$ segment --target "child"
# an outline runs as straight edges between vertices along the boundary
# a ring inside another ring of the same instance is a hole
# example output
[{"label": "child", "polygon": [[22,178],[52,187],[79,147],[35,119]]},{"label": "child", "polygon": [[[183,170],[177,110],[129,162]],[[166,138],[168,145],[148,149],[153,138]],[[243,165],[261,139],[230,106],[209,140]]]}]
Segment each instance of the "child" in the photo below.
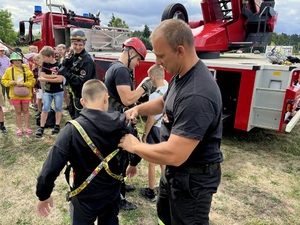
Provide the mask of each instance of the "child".
[{"label": "child", "polygon": [[36,82],[34,86],[34,89],[36,93],[36,99],[38,112],[37,112],[36,116],[40,116],[40,115],[42,111],[42,105],[43,91],[41,86],[41,82],[37,79],[40,78],[41,68],[43,62],[41,54],[36,54],[34,57],[34,62],[33,69],[32,71],[36,80]]},{"label": "child", "polygon": [[[58,60],[59,64],[62,64],[63,61],[66,56],[67,48],[66,50],[66,45],[62,44],[58,44],[60,45],[57,45],[56,49],[58,53]],[[64,109],[67,110],[69,110],[70,101],[69,97],[69,93],[68,89],[66,85],[64,85],[64,102],[66,106]]]},{"label": "child", "polygon": [[[3,85],[10,88],[9,94],[11,103],[14,105],[15,110],[16,120],[18,128],[16,133],[18,137],[23,135],[22,122],[22,113],[23,113],[25,125],[25,132],[28,134],[32,134],[32,130],[29,127],[29,104],[31,100],[32,94],[32,88],[35,84],[35,80],[32,72],[26,64],[22,64],[23,62],[22,57],[19,53],[13,52],[10,57],[10,59],[12,66],[8,68],[3,76],[1,81]],[[19,96],[16,92],[19,87],[27,87],[28,94],[24,96]]]},{"label": "child", "polygon": [[[67,123],[64,128],[58,136],[45,162],[37,180],[37,185],[36,194],[40,201],[37,204],[37,210],[40,215],[44,216],[48,216],[50,212],[49,206],[53,207],[53,200],[51,196],[56,178],[68,161],[72,166],[75,174],[74,183],[72,190],[76,190],[96,168],[101,161],[96,154],[92,151],[75,126],[71,123]],[[108,167],[111,172],[107,172],[103,167],[100,171],[80,193],[71,198],[70,208],[71,220],[71,224],[75,224],[86,225],[93,224],[98,216],[98,224],[106,224],[115,225],[119,224],[118,219],[121,182],[119,178],[114,177],[110,174],[121,174],[122,169],[120,160],[122,160],[123,150],[109,160]],[[124,115],[119,112],[114,112],[108,113],[108,93],[106,87],[100,80],[94,79],[88,81],[83,85],[81,103],[83,107],[79,115],[75,120],[80,124],[104,158],[109,155],[117,149],[117,145],[122,136],[128,132]],[[133,167],[129,166],[127,175],[133,175]]]},{"label": "child", "polygon": [[[0,45],[0,79],[1,79],[5,72],[7,68],[11,66],[10,61],[10,59],[5,55],[6,47],[4,45]],[[7,98],[9,101],[9,87],[5,87],[5,86],[1,84],[0,86],[2,86],[2,96],[4,100],[4,106],[3,104],[2,109],[5,113],[6,110],[5,105],[5,94]]]},{"label": "child", "polygon": [[5,104],[2,92],[2,87],[0,84],[0,129],[3,134],[7,134],[7,131],[4,125],[4,115],[3,108],[5,105]]},{"label": "child", "polygon": [[[164,70],[162,66],[154,64],[148,70],[148,76],[153,81],[153,85],[156,89],[149,97],[149,101],[153,100],[162,96],[167,91],[168,85],[165,84],[164,79]],[[151,144],[160,143],[160,130],[162,117],[162,113],[158,115],[149,115],[147,119],[145,128],[145,132],[142,138],[143,142]],[[150,162],[148,164],[148,177],[149,187],[140,189],[140,194],[147,199],[151,201],[156,201],[156,197],[154,192],[155,180],[155,164]],[[160,165],[161,169],[161,175],[165,169],[165,165]]]},{"label": "child", "polygon": [[60,64],[62,63],[66,55],[66,45],[62,44],[58,44],[60,45],[57,45],[56,49],[58,54],[58,60],[57,60],[59,63]]},{"label": "child", "polygon": [[64,77],[61,75],[57,75],[58,68],[59,64],[55,59],[55,53],[53,48],[49,46],[45,46],[41,49],[40,54],[42,55],[43,61],[41,76],[39,79],[40,82],[45,82],[45,91],[43,95],[43,104],[40,122],[40,128],[36,132],[36,137],[40,139],[43,135],[45,126],[47,119],[49,111],[50,113],[52,101],[54,101],[55,121],[55,125],[51,133],[52,135],[59,133],[60,129],[60,123],[62,114],[63,98],[63,83]]}]

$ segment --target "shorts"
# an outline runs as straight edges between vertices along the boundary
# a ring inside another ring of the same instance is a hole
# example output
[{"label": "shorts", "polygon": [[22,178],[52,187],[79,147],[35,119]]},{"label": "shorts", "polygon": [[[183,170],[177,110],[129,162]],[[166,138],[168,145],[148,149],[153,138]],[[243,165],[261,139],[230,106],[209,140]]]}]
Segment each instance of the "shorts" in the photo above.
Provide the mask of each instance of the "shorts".
[{"label": "shorts", "polygon": [[54,111],[57,112],[62,112],[63,100],[64,92],[62,91],[60,92],[53,93],[45,92],[43,95],[43,106],[42,111],[45,112],[49,112],[51,109],[52,100],[54,100]]},{"label": "shorts", "polygon": [[36,93],[36,98],[38,99],[42,99],[44,94],[44,91],[42,89],[38,89]]},{"label": "shorts", "polygon": [[29,99],[22,100],[16,99],[10,99],[11,104],[16,105],[23,103],[30,103],[31,101],[31,99],[27,100]]},{"label": "shorts", "polygon": [[147,137],[147,138],[146,142],[150,144],[153,144],[160,143],[160,128],[156,126],[152,126],[152,127]]}]

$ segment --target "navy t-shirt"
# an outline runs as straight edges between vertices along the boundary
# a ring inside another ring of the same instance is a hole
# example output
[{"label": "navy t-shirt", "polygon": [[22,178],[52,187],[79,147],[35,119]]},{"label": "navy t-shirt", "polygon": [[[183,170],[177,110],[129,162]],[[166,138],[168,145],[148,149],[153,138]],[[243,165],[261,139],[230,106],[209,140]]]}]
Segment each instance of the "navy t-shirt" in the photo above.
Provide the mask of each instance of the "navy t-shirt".
[{"label": "navy t-shirt", "polygon": [[130,76],[130,71],[123,63],[119,61],[114,61],[110,66],[105,75],[105,79],[104,80],[106,87],[107,87],[109,96],[114,99],[118,102],[123,105],[117,90],[117,86],[121,85],[125,85],[130,86],[131,90],[135,89],[134,88],[133,79],[131,75]]},{"label": "navy t-shirt", "polygon": [[180,136],[188,138],[195,139],[200,141],[186,162],[183,163],[182,166],[196,166],[200,164],[222,162],[223,158],[220,148],[220,146],[222,135],[222,103],[221,94],[218,86],[208,69],[200,59],[194,67],[193,67],[182,77],[175,75],[170,82],[168,91],[164,96],[165,103],[163,113],[164,113],[162,126],[161,127],[161,141],[167,141],[171,133]]}]

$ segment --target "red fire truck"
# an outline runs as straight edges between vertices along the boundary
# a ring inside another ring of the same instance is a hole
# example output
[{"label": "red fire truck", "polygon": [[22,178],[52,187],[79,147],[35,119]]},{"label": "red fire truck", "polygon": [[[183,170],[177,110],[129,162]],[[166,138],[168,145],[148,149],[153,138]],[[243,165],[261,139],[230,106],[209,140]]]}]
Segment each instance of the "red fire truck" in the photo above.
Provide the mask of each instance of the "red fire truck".
[{"label": "red fire truck", "polygon": [[[256,0],[202,0],[200,5],[203,13],[203,20],[189,21],[187,12],[184,6],[179,3],[168,5],[162,15],[162,20],[170,18],[184,19],[192,29],[195,39],[195,47],[199,56],[210,69],[218,84],[222,94],[224,119],[231,120],[235,129],[250,131],[253,127],[290,132],[300,117],[299,103],[300,95],[300,89],[293,85],[300,76],[300,69],[297,69],[297,65],[288,66],[271,64],[263,55],[251,54],[219,54],[230,50],[250,46],[261,46],[269,43],[277,18],[277,13],[274,9],[275,1],[271,0],[260,1]],[[67,12],[63,5],[52,4],[50,0],[46,0],[47,4],[50,10],[44,13],[37,6],[33,17],[29,19],[28,36],[28,43],[41,47],[45,45],[55,46],[61,42],[70,47],[69,38],[70,32],[77,27],[81,27],[85,32],[88,38],[86,48],[92,55],[97,66],[98,78],[103,79],[105,72],[112,61],[117,60],[120,55],[122,44],[130,35],[130,31],[126,29],[100,26],[99,14],[90,14],[79,16],[71,11]],[[148,53],[145,61],[141,62],[134,70],[134,75],[137,85],[147,76],[147,70],[155,61],[154,53]],[[20,21],[20,31],[21,39],[25,37],[25,21]],[[166,80],[170,79],[172,75],[166,74]],[[53,12],[53,8],[57,8],[60,12]]]}]

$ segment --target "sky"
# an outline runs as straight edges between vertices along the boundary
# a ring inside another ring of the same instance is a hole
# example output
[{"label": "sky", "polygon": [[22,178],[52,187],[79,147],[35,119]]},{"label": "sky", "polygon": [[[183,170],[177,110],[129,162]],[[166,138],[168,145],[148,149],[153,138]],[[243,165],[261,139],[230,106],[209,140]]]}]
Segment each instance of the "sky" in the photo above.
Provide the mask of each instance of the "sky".
[{"label": "sky", "polygon": [[[37,5],[41,6],[44,12],[49,10],[49,9],[45,2],[52,2],[52,4],[64,4],[67,10],[71,10],[79,15],[83,15],[83,13],[92,13],[95,15],[99,9],[100,13],[101,25],[106,27],[112,16],[112,12],[116,18],[117,17],[124,20],[131,30],[143,30],[146,24],[152,31],[159,22],[160,22],[162,13],[167,6],[172,3],[180,3],[184,5],[188,13],[190,20],[198,20],[202,19],[202,14],[200,6],[201,0],[186,0],[182,1],[160,0],[84,0],[24,0],[20,1],[14,0],[0,0],[0,9],[7,10],[12,13],[12,19],[16,30],[18,30],[18,25],[19,21],[26,20],[33,16],[34,6]],[[278,13],[278,18],[277,23],[275,26],[275,32],[279,34],[283,33],[291,35],[292,34],[300,34],[300,24],[299,26],[300,17],[299,0],[277,0],[275,3],[275,9]]]}]

